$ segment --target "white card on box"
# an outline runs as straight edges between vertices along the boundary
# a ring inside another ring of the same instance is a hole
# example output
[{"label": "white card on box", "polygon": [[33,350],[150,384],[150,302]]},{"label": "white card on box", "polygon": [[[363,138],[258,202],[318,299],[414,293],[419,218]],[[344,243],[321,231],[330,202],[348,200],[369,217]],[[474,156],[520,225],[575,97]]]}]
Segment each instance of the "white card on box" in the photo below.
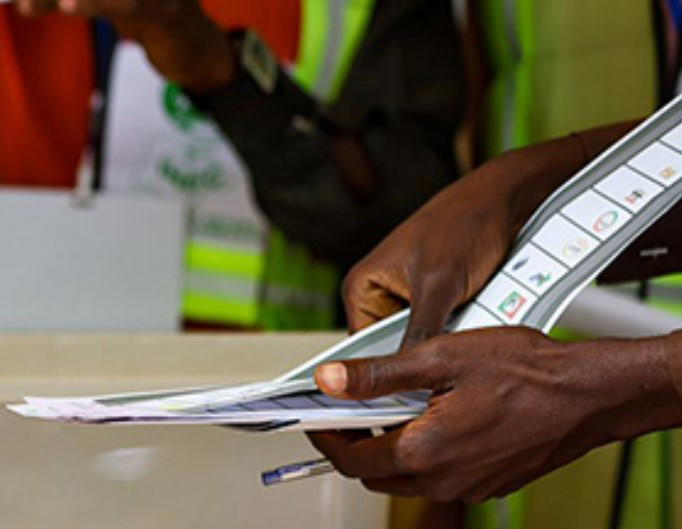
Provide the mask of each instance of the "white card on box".
[{"label": "white card on box", "polygon": [[0,331],[122,331],[149,330],[168,331],[177,329],[180,311],[184,225],[183,208],[177,201],[136,195],[96,196],[88,207],[75,207],[71,192],[7,190],[0,191],[0,241],[4,262],[0,276]]}]

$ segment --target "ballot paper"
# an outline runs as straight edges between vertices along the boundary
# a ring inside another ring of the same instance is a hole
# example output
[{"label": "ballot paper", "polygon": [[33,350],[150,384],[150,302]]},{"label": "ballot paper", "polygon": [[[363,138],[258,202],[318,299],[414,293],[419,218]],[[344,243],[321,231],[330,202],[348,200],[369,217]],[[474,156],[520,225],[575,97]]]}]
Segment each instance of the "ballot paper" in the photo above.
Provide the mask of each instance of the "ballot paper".
[{"label": "ballot paper", "polygon": [[422,412],[427,405],[429,394],[425,392],[386,397],[365,401],[348,401],[331,398],[316,391],[305,391],[292,393],[276,397],[251,400],[237,404],[218,404],[194,409],[171,410],[164,404],[157,401],[136,405],[124,404],[126,397],[61,399],[25,398],[26,404],[9,407],[24,416],[43,419],[94,424],[184,424],[198,425],[207,424],[222,424],[249,431],[266,431],[286,429],[328,429],[332,423],[339,428],[365,428],[403,422]]},{"label": "ballot paper", "polygon": [[[637,237],[682,198],[682,101],[679,97],[601,155],[558,190],[542,205],[523,229],[508,261],[471,303],[452,316],[445,330],[452,332],[495,326],[523,325],[547,332],[579,292],[586,286]],[[221,424],[252,431],[337,429],[378,427],[402,423],[416,417],[426,409],[430,395],[426,391],[359,402],[332,399],[317,392],[313,378],[314,369],[324,362],[391,354],[397,351],[409,319],[409,310],[405,310],[357,333],[274,380],[237,386],[67,399],[26,398],[24,404],[10,406],[11,410],[27,417],[94,424]]]}]

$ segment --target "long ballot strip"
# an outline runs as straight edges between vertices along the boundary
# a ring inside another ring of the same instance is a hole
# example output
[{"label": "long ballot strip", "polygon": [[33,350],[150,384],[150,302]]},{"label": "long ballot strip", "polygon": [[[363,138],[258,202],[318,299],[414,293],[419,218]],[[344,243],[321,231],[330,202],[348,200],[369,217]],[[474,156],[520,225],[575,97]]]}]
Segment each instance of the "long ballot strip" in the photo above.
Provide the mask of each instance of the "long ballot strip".
[{"label": "long ballot strip", "polygon": [[[676,99],[602,154],[548,198],[523,229],[509,259],[475,300],[453,317],[446,329],[451,332],[495,326],[522,325],[548,332],[575,296],[587,285],[633,241],[682,198],[682,96]],[[312,375],[318,365],[330,361],[392,354],[397,350],[409,319],[409,309],[389,317],[337,344],[275,380],[238,386],[70,399],[47,399],[27,398],[25,404],[10,406],[11,410],[28,417],[98,424],[224,424],[251,431],[376,427],[403,422],[421,413],[428,403],[428,393],[416,393],[363,402],[338,401],[322,395],[316,390]]]}]

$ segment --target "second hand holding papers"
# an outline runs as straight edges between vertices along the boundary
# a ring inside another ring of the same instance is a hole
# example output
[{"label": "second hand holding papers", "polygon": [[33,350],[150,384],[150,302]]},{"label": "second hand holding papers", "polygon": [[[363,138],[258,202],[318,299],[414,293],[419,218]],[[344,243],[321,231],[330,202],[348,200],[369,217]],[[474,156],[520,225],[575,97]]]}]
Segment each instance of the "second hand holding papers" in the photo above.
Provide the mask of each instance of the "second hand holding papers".
[{"label": "second hand holding papers", "polygon": [[[635,239],[679,201],[682,195],[682,100],[680,96],[606,151],[549,197],[523,229],[508,261],[475,300],[454,316],[444,330],[452,332],[495,326],[522,325],[548,332],[575,296],[586,286]],[[164,424],[225,425],[249,431],[319,430],[373,428],[403,423],[421,414],[427,408],[430,393],[425,391],[390,396],[368,401],[337,400],[319,393],[313,379],[314,368],[326,362],[392,354],[398,350],[409,319],[409,310],[404,310],[348,338],[274,380],[236,386],[61,399],[26,397],[23,404],[9,406],[10,410],[26,417],[90,424]]]}]

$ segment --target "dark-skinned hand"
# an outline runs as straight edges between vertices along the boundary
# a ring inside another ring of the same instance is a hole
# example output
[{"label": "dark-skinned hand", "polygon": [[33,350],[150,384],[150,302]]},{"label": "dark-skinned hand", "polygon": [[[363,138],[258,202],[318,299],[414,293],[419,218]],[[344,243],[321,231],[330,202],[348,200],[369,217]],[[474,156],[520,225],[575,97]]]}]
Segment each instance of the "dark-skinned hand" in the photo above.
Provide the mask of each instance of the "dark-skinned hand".
[{"label": "dark-skinned hand", "polygon": [[370,490],[397,495],[422,496],[438,501],[458,499],[473,503],[507,494],[602,444],[682,423],[682,408],[666,366],[666,349],[671,338],[640,340],[600,340],[568,345],[553,341],[537,331],[519,327],[481,330],[435,337],[416,347],[413,353],[330,364],[319,368],[315,378],[323,392],[338,398],[368,399],[404,391],[430,390],[434,393],[427,410],[421,417],[375,439],[351,434],[328,432],[313,435],[313,444],[346,476],[361,479]]},{"label": "dark-skinned hand", "polygon": [[[345,282],[344,295],[351,332],[373,323],[410,304],[413,313],[398,357],[352,365],[354,380],[383,380],[369,392],[378,394],[408,388],[432,389],[438,393],[425,417],[378,439],[356,433],[311,433],[313,443],[336,462],[344,472],[365,479],[370,488],[387,492],[425,495],[435,499],[465,498],[477,500],[512,489],[562,463],[556,454],[570,460],[600,441],[599,436],[583,437],[568,452],[552,451],[570,431],[577,430],[575,414],[589,418],[592,411],[589,405],[569,409],[555,438],[539,438],[540,445],[533,448],[531,437],[554,431],[532,431],[533,423],[497,469],[492,461],[514,427],[499,412],[507,409],[517,421],[522,419],[525,405],[538,402],[537,412],[547,411],[544,405],[552,402],[551,376],[560,384],[562,368],[570,378],[598,359],[585,355],[585,364],[571,364],[562,353],[534,356],[535,351],[563,351],[559,345],[530,330],[493,331],[425,340],[442,333],[445,323],[454,309],[472,298],[501,264],[521,226],[546,197],[588,161],[633,126],[629,123],[592,130],[506,154],[484,165],[443,191],[403,224],[352,270]],[[318,378],[322,388],[333,393],[334,381],[346,383],[339,365],[324,369],[324,379]],[[496,481],[492,476],[518,456],[521,466],[515,475],[502,474]],[[591,384],[586,379],[565,394],[557,393],[554,408],[571,398],[571,393]],[[390,370],[386,375],[379,370],[384,366],[398,366],[399,382],[394,384]],[[538,362],[538,372],[525,371],[525,361]],[[496,365],[497,352],[517,355],[503,360]],[[362,382],[360,393],[351,388],[345,395],[362,398]],[[506,405],[503,398],[508,390],[516,398]],[[527,416],[534,421],[545,418],[541,413]],[[375,473],[369,459],[383,466]],[[477,475],[471,466],[482,465]],[[466,367],[465,371],[451,371],[458,366]],[[479,410],[483,413],[466,414],[467,410]],[[456,381],[459,390],[451,391]]]},{"label": "dark-skinned hand", "polygon": [[633,121],[592,130],[507,153],[483,165],[444,190],[393,232],[363,260],[355,266],[346,279],[344,289],[346,310],[352,332],[383,319],[407,305],[411,306],[412,314],[403,345],[405,349],[441,332],[451,312],[480,290],[503,260],[519,230],[545,198],[593,157],[633,127]]},{"label": "dark-skinned hand", "polygon": [[[418,346],[422,341],[442,333],[443,327],[453,310],[473,297],[498,267],[508,251],[514,237],[530,213],[549,192],[585,160],[582,145],[573,139],[568,138],[537,147],[507,154],[484,165],[444,190],[392,233],[367,257],[354,267],[344,283],[344,297],[351,333],[376,322],[408,305],[412,308],[410,320],[400,352],[420,356],[424,349]],[[342,434],[330,432],[309,434],[314,445],[323,447],[329,439],[345,439],[349,441],[375,443],[369,435],[356,432]],[[531,192],[523,192],[542,173],[552,174],[552,178],[545,178],[542,186],[534,186]]]},{"label": "dark-skinned hand", "polygon": [[[485,283],[505,256],[518,228],[511,218],[512,213],[507,200],[503,198],[507,168],[501,160],[483,166],[438,194],[421,209],[392,233],[363,260],[354,267],[344,282],[344,298],[350,329],[354,332],[384,318],[409,304],[413,310],[402,348],[407,349],[425,339],[441,333],[449,316],[455,308],[473,296]],[[481,193],[481,187],[501,192]]]}]

